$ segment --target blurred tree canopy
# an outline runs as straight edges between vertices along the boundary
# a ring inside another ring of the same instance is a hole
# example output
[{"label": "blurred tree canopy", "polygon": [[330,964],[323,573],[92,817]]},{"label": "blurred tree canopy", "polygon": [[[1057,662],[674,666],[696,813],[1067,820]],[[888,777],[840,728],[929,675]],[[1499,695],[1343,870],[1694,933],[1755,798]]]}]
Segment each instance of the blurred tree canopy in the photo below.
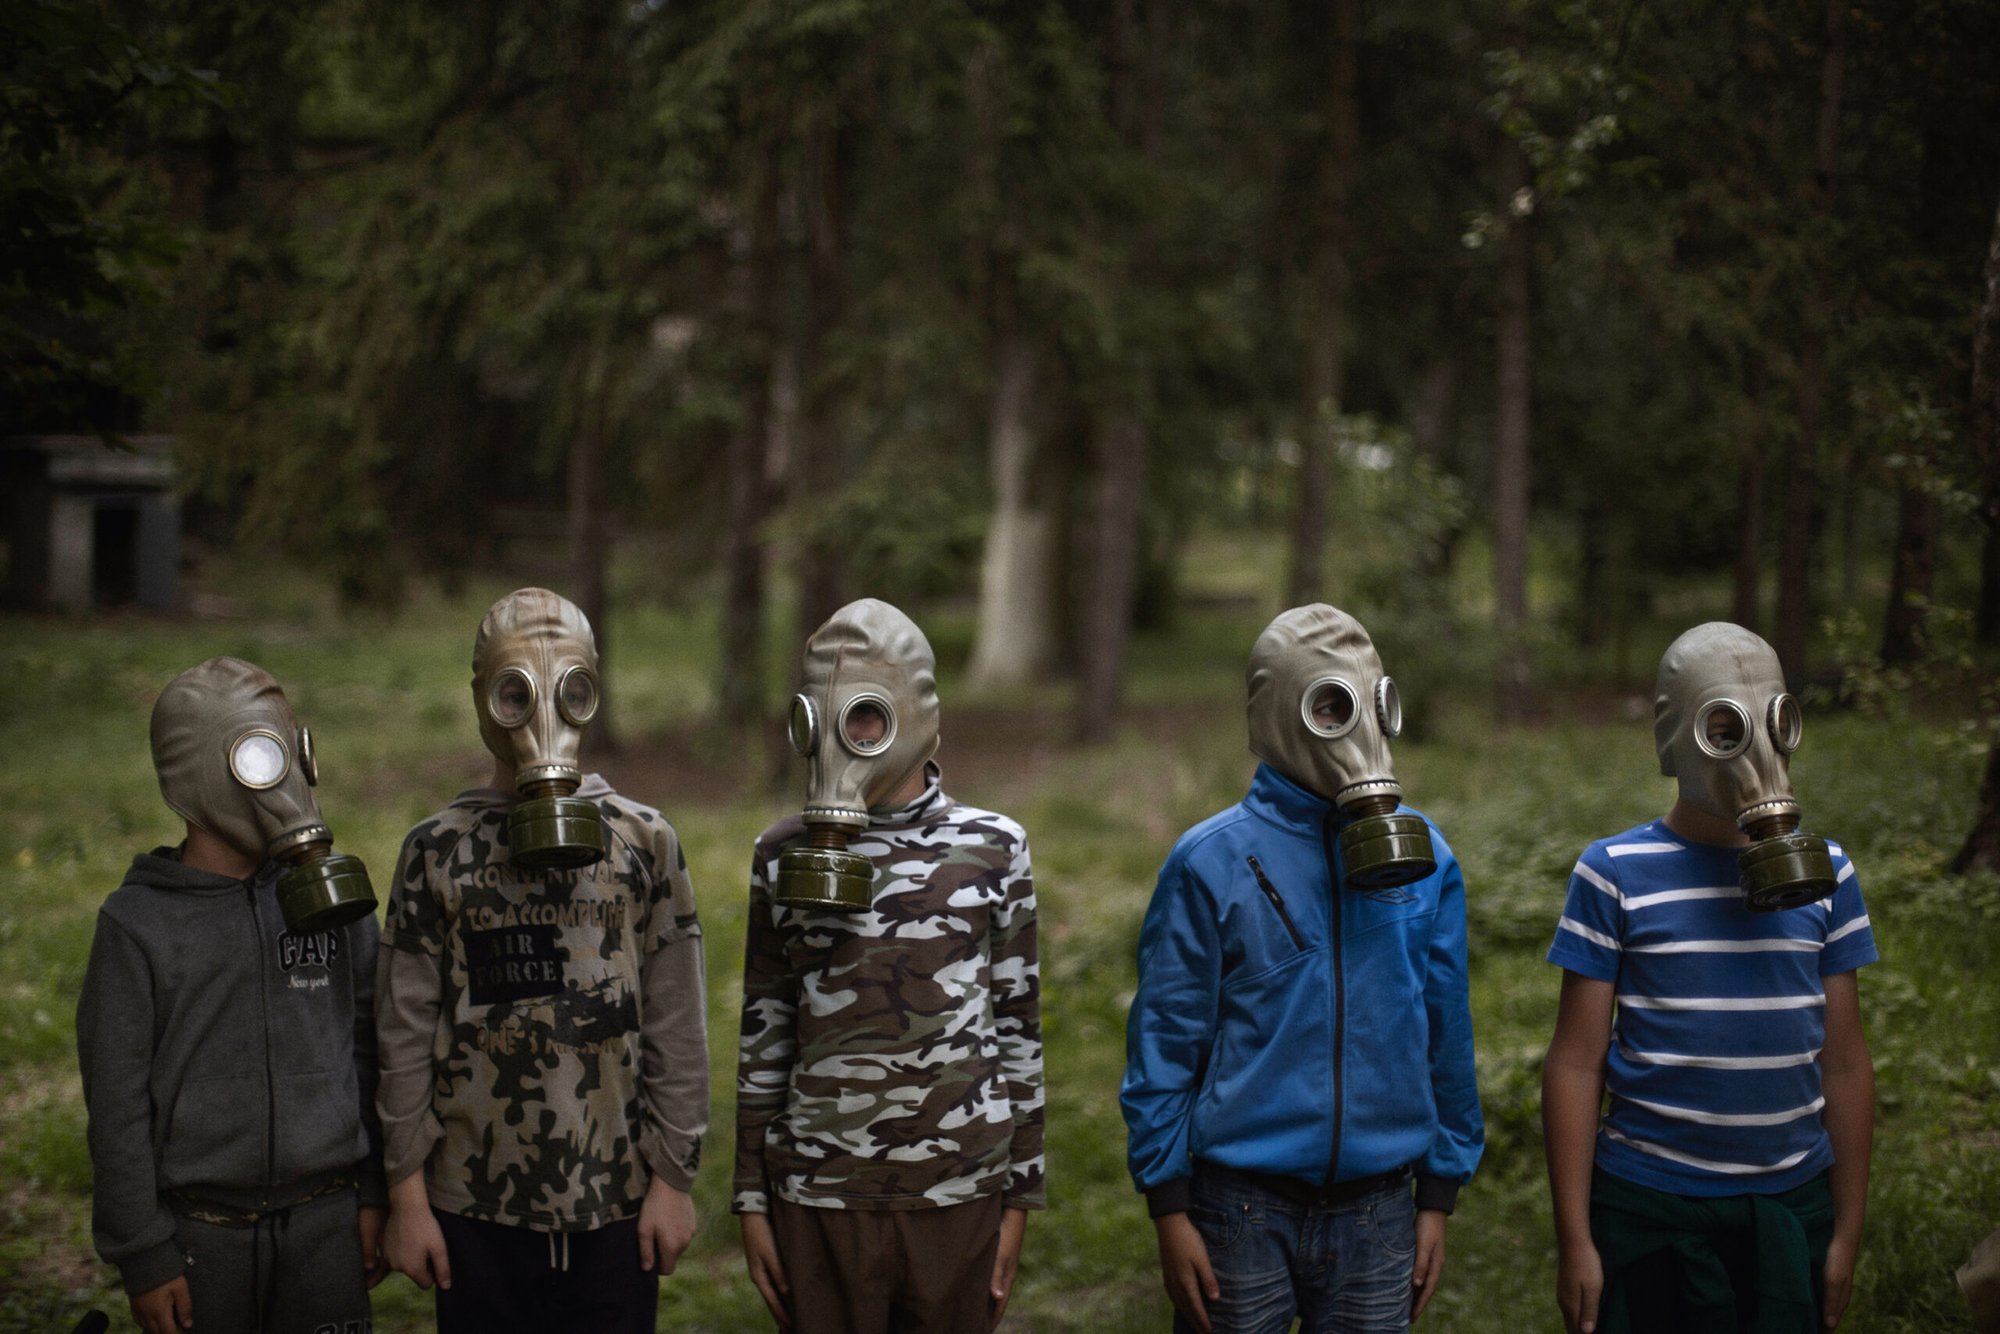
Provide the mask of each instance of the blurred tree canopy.
[{"label": "blurred tree canopy", "polygon": [[[979,596],[972,675],[996,683],[1074,672],[1081,736],[1111,727],[1130,628],[1170,615],[1188,526],[1219,518],[1288,532],[1288,595],[1350,604],[1397,642],[1485,655],[1507,714],[1531,707],[1527,649],[1540,635],[1613,646],[1669,583],[1709,570],[1729,579],[1735,617],[1772,637],[1801,681],[1813,620],[1882,584],[1879,657],[1890,664],[1931,653],[1934,605],[1969,607],[1986,642],[2000,641],[2000,517],[2000,446],[1978,416],[1973,370],[2000,179],[2000,9],[1982,0],[1437,0],[1187,4],[1172,0],[674,0],[503,0],[469,9],[432,0],[32,0],[7,14],[4,338],[13,425],[78,424],[82,382],[123,385],[133,424],[173,430],[197,484],[235,509],[243,534],[326,562],[354,598],[391,598],[410,571],[463,571],[541,514],[573,557],[578,600],[601,613],[607,545],[619,531],[655,535],[678,582],[712,575],[724,613],[723,712],[755,719],[775,566],[790,560],[802,630],[853,594]],[[1491,610],[1464,612],[1449,592],[1455,564],[1491,547]],[[145,283],[160,286],[159,319],[106,315]]]}]

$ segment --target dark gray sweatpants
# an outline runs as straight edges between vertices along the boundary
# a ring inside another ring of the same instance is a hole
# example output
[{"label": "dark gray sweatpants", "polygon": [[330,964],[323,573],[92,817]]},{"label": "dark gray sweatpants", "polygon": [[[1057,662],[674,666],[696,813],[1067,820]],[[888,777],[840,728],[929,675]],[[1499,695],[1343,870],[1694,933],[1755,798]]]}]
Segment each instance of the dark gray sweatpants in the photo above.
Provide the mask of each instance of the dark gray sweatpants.
[{"label": "dark gray sweatpants", "polygon": [[196,1334],[372,1334],[372,1317],[360,1248],[356,1195],[351,1188],[266,1216],[249,1226],[227,1227],[179,1216],[176,1220],[176,1240],[192,1262],[187,1271]]}]

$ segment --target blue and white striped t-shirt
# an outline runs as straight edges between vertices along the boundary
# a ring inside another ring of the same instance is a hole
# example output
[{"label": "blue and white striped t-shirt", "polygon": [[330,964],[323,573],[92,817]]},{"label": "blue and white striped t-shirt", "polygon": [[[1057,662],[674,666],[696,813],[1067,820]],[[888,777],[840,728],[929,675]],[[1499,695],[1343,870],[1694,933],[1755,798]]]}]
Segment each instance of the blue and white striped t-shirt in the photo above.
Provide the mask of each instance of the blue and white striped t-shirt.
[{"label": "blue and white striped t-shirt", "polygon": [[1824,1103],[1818,1059],[1825,1033],[1823,978],[1856,969],[1879,957],[1854,868],[1839,845],[1830,845],[1839,888],[1833,895],[1810,906],[1768,913],[1749,911],[1738,880],[1738,849],[1691,843],[1657,820],[1588,846],[1572,873],[1563,915],[1547,960],[1584,977],[1615,983],[1616,1005],[1605,1079],[1612,1100],[1599,1132],[1595,1158],[1601,1169],[1640,1185],[1691,1197],[1783,1192],[1804,1183],[1830,1166],[1834,1155],[1819,1112]]}]

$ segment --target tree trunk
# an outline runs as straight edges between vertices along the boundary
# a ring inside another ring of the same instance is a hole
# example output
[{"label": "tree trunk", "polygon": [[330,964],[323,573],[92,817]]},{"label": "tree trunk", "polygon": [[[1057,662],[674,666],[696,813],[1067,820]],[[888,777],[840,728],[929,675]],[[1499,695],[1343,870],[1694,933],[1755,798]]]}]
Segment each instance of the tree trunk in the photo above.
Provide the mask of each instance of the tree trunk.
[{"label": "tree trunk", "polygon": [[[1747,432],[1739,447],[1739,540],[1733,580],[1732,618],[1735,623],[1754,632],[1758,631],[1760,622],[1765,464],[1762,442]],[[1752,398],[1761,402],[1761,370],[1753,380]]]},{"label": "tree trunk", "polygon": [[[1451,460],[1451,447],[1456,437],[1458,395],[1464,368],[1462,353],[1455,348],[1443,352],[1426,371],[1410,416],[1411,439],[1418,454],[1454,476],[1459,471]],[[1420,551],[1420,572],[1424,581],[1441,582],[1448,574],[1465,527],[1463,512],[1451,524],[1437,528]]]},{"label": "tree trunk", "polygon": [[[812,181],[806,195],[808,222],[809,317],[807,362],[803,370],[807,385],[803,456],[792,459],[797,487],[793,494],[794,504],[814,506],[837,494],[847,481],[847,443],[843,415],[846,368],[830,365],[829,349],[845,315],[846,157],[850,147],[836,106],[822,109],[811,158]],[[845,559],[840,536],[810,525],[812,532],[800,549],[797,568],[797,640],[802,644],[845,600]]]},{"label": "tree trunk", "polygon": [[1529,511],[1530,331],[1530,250],[1527,215],[1515,213],[1514,200],[1528,185],[1527,163],[1518,145],[1503,136],[1500,143],[1499,182],[1505,229],[1499,261],[1496,325],[1496,419],[1494,433],[1494,542],[1496,608],[1499,645],[1497,694],[1498,716],[1503,723],[1525,719],[1531,705],[1526,633],[1527,607],[1526,591]]},{"label": "tree trunk", "polygon": [[1138,565],[1146,441],[1143,423],[1130,409],[1102,410],[1093,422],[1090,449],[1089,531],[1084,536],[1087,576],[1081,631],[1083,677],[1079,694],[1075,734],[1084,743],[1102,743],[1113,736],[1129,637],[1132,600]]},{"label": "tree trunk", "polygon": [[1003,190],[1005,121],[995,77],[997,52],[988,46],[975,51],[966,74],[967,99],[975,137],[966,161],[967,189],[978,210],[994,219],[984,245],[994,380],[989,409],[989,471],[994,496],[981,567],[979,612],[967,680],[981,686],[1018,685],[1055,671],[1062,655],[1064,601],[1060,584],[1063,492],[1050,479],[1047,414],[1039,409],[1044,368],[1019,307],[1017,274],[1026,228],[1017,197]]},{"label": "tree trunk", "polygon": [[609,687],[611,654],[607,601],[607,568],[610,549],[606,503],[608,355],[601,335],[587,354],[578,387],[579,421],[567,455],[568,526],[573,564],[573,600],[590,622],[596,642],[601,689],[599,708],[586,736],[591,748],[602,755],[618,750],[618,736],[613,724],[616,695]]},{"label": "tree trunk", "polygon": [[[1825,338],[1832,311],[1817,289],[1806,303],[1797,386],[1798,433],[1788,463],[1781,522],[1778,597],[1774,644],[1788,685],[1795,690],[1802,688],[1809,673],[1808,644],[1812,616],[1811,593],[1814,494],[1825,385]],[[1816,141],[1817,188],[1823,212],[1831,217],[1837,201],[1838,136],[1844,72],[1846,0],[1828,0]],[[1835,257],[1828,255],[1824,267],[1831,268]]]},{"label": "tree trunk", "polygon": [[976,641],[967,677],[981,686],[1022,684],[1052,671],[1059,656],[1057,564],[1058,516],[1037,467],[1040,450],[1032,414],[1037,385],[1035,351],[1020,330],[1009,330],[1001,335],[996,352],[996,378],[990,414],[990,465],[995,498],[982,564]]},{"label": "tree trunk", "polygon": [[1458,389],[1462,372],[1461,360],[1455,352],[1447,352],[1438,356],[1425,371],[1409,415],[1411,439],[1416,452],[1441,466],[1447,466],[1449,447],[1455,433]]},{"label": "tree trunk", "polygon": [[1996,738],[1989,755],[1980,787],[1974,825],[1965,842],[1951,863],[1951,870],[1958,874],[1982,871],[2000,871],[2000,738]]},{"label": "tree trunk", "polygon": [[1977,642],[1986,646],[2000,646],[2000,211],[1997,211],[1985,269],[1985,290],[1974,340],[1972,386],[1972,424],[1974,456],[1984,461],[1980,512],[1985,527],[1976,621]]},{"label": "tree trunk", "polygon": [[1898,527],[1881,651],[1882,662],[1888,666],[1908,665],[1919,661],[1925,651],[1925,634],[1935,575],[1940,527],[1940,502],[1920,477],[1905,477],[1900,488]]},{"label": "tree trunk", "polygon": [[781,251],[778,234],[780,183],[777,145],[771,144],[756,169],[751,217],[737,262],[738,304],[743,313],[752,350],[744,387],[744,415],[729,442],[723,560],[724,596],[721,617],[721,655],[717,685],[720,713],[725,722],[739,729],[754,725],[764,715],[765,664],[764,641],[767,547],[761,528],[771,503],[766,473],[773,408],[777,392],[775,347],[778,339]]},{"label": "tree trunk", "polygon": [[1300,442],[1301,461],[1288,584],[1288,606],[1324,601],[1324,564],[1333,469],[1334,419],[1341,409],[1348,300],[1351,196],[1358,137],[1356,97],[1356,0],[1332,0],[1331,59],[1323,111],[1326,133],[1320,158],[1318,198],[1315,202],[1309,285],[1311,296]]},{"label": "tree trunk", "polygon": [[[1109,375],[1104,397],[1092,411],[1088,429],[1087,533],[1080,535],[1084,554],[1084,595],[1078,633],[1082,677],[1077,696],[1073,734],[1084,744],[1105,742],[1113,736],[1130,632],[1139,560],[1148,436],[1137,402],[1147,377],[1144,348],[1134,348]],[[1108,26],[1110,78],[1107,89],[1111,121],[1125,152],[1141,159],[1157,154],[1165,111],[1162,62],[1168,40],[1165,0],[1113,0]],[[1149,290],[1156,246],[1148,224],[1141,221],[1126,279],[1133,293]]]}]

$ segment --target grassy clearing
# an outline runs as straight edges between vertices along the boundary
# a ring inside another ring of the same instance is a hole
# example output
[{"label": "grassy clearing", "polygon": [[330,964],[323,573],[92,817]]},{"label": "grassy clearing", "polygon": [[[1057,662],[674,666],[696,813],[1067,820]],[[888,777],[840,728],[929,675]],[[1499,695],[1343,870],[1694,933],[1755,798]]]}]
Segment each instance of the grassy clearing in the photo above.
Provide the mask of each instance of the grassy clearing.
[{"label": "grassy clearing", "polygon": [[[240,571],[223,586],[243,615],[204,619],[0,620],[0,745],[14,759],[0,775],[0,1186],[0,1327],[64,1328],[92,1303],[125,1318],[113,1275],[89,1251],[89,1184],[71,1021],[96,907],[135,851],[178,836],[152,782],[144,725],[154,692],[177,670],[215,652],[239,652],[273,669],[319,736],[325,808],[345,849],[363,856],[384,886],[406,827],[486,772],[465,689],[472,626],[498,586],[423,598],[395,618],[342,619],[313,588],[268,571]],[[1020,816],[1033,838],[1043,910],[1052,1210],[1032,1221],[1011,1327],[1033,1331],[1164,1328],[1150,1229],[1125,1176],[1116,1094],[1137,927],[1158,863],[1178,830],[1238,797],[1250,767],[1241,742],[1241,659],[1264,613],[1221,586],[1173,632],[1136,644],[1133,721],[1112,746],[1080,753],[1060,745],[1064,698],[1030,692],[989,700],[963,698],[947,661],[944,766],[955,792]],[[1886,962],[1864,973],[1863,1000],[1882,1084],[1873,1210],[1851,1329],[1893,1331],[1968,1328],[1949,1272],[2000,1217],[2000,1002],[1993,983],[2000,930],[2000,881],[1943,878],[1938,867],[1968,823],[1979,755],[1956,725],[1814,716],[1795,773],[1811,827],[1841,837],[1859,864]],[[1451,1228],[1448,1273],[1428,1324],[1443,1330],[1498,1331],[1551,1324],[1552,1263],[1540,1158],[1536,1087],[1559,979],[1542,961],[1572,859],[1585,842],[1657,814],[1670,792],[1652,772],[1649,728],[1637,718],[1496,733],[1475,705],[1411,697],[1431,726],[1397,755],[1407,788],[1450,836],[1471,885],[1474,1002],[1489,1139],[1487,1160]],[[726,1205],[745,861],[752,836],[796,794],[767,791],[763,757],[743,757],[696,723],[709,698],[713,618],[696,611],[633,605],[613,620],[613,692],[630,744],[605,768],[622,789],[662,805],[684,834],[707,932],[715,1129],[697,1191],[703,1230],[662,1299],[663,1327],[723,1331],[765,1328],[761,1306],[742,1273]],[[399,1277],[377,1290],[378,1329],[427,1329],[430,1300]],[[936,613],[940,649],[959,662],[971,636],[964,612]]]}]

